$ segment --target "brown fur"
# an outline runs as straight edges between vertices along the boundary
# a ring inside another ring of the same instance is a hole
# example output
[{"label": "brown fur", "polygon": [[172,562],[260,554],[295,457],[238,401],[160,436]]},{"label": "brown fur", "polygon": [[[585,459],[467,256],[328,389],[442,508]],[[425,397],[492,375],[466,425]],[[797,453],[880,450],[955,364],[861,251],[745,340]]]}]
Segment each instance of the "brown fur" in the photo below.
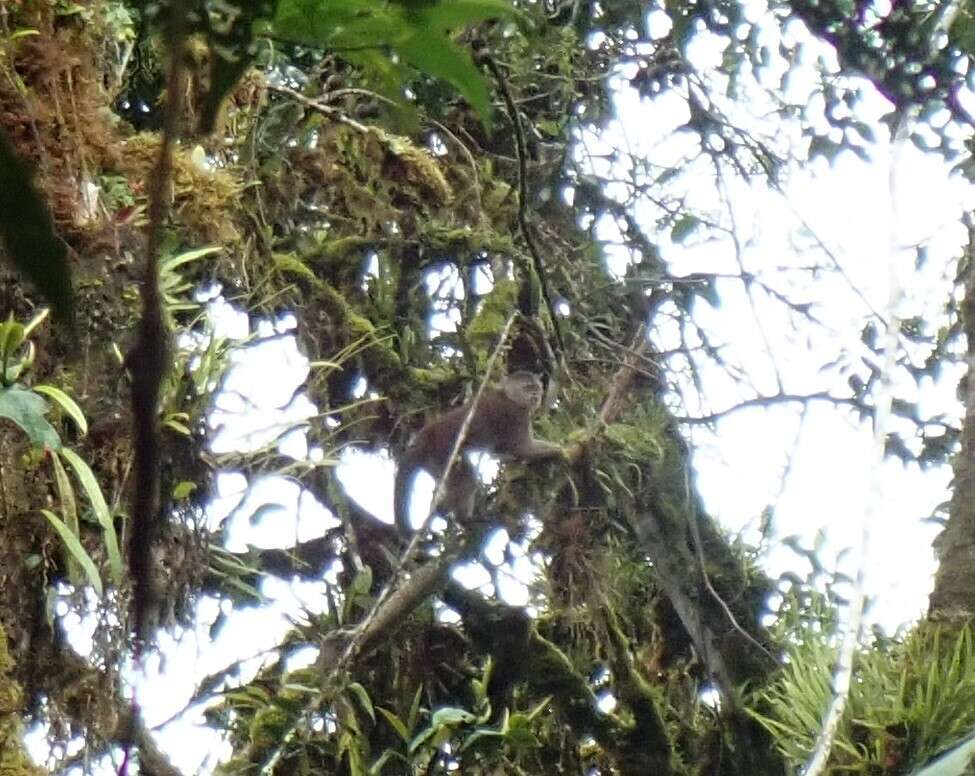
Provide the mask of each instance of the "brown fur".
[{"label": "brown fur", "polygon": [[[535,439],[532,435],[531,419],[543,396],[543,388],[539,378],[530,372],[515,372],[507,378],[500,389],[489,389],[484,391],[473,414],[462,450],[476,450],[528,460],[559,457],[564,454],[561,446]],[[394,509],[397,527],[404,533],[411,531],[407,501],[417,469],[423,469],[437,479],[441,476],[461,427],[470,409],[469,404],[447,411],[425,425],[415,436],[400,459],[395,480]],[[477,482],[476,474],[464,456],[460,455],[453,466],[447,480],[440,506],[453,513],[461,524],[471,517]]]}]

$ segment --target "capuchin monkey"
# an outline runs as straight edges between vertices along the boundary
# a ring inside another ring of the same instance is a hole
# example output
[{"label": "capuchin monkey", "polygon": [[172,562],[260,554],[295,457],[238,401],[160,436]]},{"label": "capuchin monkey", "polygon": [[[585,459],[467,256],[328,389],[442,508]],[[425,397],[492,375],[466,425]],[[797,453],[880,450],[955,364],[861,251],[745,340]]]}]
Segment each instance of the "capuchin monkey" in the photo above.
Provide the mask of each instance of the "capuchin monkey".
[{"label": "capuchin monkey", "polygon": [[[439,507],[452,513],[461,525],[472,517],[475,493],[478,483],[476,472],[462,453],[467,450],[476,450],[528,460],[565,457],[562,446],[536,439],[532,436],[531,417],[543,400],[544,390],[540,378],[531,372],[519,371],[509,375],[499,389],[487,389],[483,393],[472,416],[462,448],[445,483]],[[470,406],[466,404],[443,413],[428,423],[416,433],[398,463],[394,494],[394,513],[398,530],[405,535],[412,531],[408,511],[408,497],[418,469],[423,469],[436,479],[440,479]]]}]

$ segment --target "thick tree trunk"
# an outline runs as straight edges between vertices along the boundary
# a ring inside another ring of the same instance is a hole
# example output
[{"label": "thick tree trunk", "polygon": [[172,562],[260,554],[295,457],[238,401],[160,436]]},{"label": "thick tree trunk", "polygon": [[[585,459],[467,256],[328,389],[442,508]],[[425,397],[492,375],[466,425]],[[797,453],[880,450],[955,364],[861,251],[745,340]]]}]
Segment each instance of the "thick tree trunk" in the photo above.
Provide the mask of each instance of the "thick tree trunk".
[{"label": "thick tree trunk", "polygon": [[975,230],[970,226],[970,239],[959,269],[959,276],[964,282],[964,298],[961,305],[964,329],[967,339],[966,351],[968,371],[962,382],[962,394],[965,406],[965,412],[961,437],[962,446],[954,465],[954,490],[950,505],[949,520],[943,532],[934,542],[940,563],[930,601],[929,616],[933,619],[967,620],[975,616]]}]

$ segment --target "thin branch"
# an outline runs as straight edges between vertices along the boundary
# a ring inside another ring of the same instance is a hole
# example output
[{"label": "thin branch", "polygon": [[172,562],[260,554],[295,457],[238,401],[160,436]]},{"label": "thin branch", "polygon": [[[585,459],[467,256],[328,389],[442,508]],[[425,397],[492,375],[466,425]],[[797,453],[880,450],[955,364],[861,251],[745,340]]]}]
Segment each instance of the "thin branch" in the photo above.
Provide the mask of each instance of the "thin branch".
[{"label": "thin branch", "polygon": [[289,87],[270,83],[266,85],[268,91],[290,97],[301,104],[315,111],[331,118],[363,134],[369,134],[372,130],[368,126],[357,121],[338,109],[317,100],[312,99]]},{"label": "thin branch", "polygon": [[518,166],[518,205],[517,218],[520,231],[532,258],[535,271],[539,281],[541,293],[551,320],[560,354],[564,354],[565,346],[558,317],[552,301],[543,260],[532,235],[527,213],[529,195],[528,190],[527,152],[521,115],[510,91],[506,78],[492,57],[482,50],[480,57],[494,77],[501,93],[512,123]]},{"label": "thin branch", "polygon": [[678,416],[674,418],[676,422],[689,425],[707,425],[741,410],[753,407],[767,407],[789,403],[805,403],[817,401],[821,401],[843,406],[844,405],[868,413],[872,412],[871,408],[854,397],[836,397],[825,391],[806,394],[798,394],[781,392],[768,396],[756,396],[742,401],[726,409],[702,416]]},{"label": "thin branch", "polygon": [[691,487],[689,466],[684,465],[684,475],[685,503],[689,506],[688,522],[703,583],[708,592],[723,612],[729,623],[742,637],[775,665],[779,666],[779,660],[762,644],[742,627],[728,605],[714,587],[708,573],[702,538],[700,532],[697,504],[691,491]]},{"label": "thin branch", "polygon": [[376,599],[371,610],[357,626],[356,631],[332,672],[332,676],[336,676],[341,671],[357,657],[363,633],[370,627],[370,620],[379,616],[379,612],[385,601],[398,586],[402,579],[405,567],[414,554],[425,534],[428,525],[443,496],[450,473],[461,453],[479,402],[489,381],[495,365],[506,344],[512,327],[517,317],[517,313],[513,313],[507,320],[499,341],[487,363],[484,376],[474,397],[459,430],[449,457],[436,484],[427,516],[407,546],[390,581]]},{"label": "thin branch", "polygon": [[[170,204],[173,156],[182,116],[186,62],[184,55],[186,0],[176,0],[170,6],[166,34],[170,58],[167,79],[167,101],[159,153],[149,188],[148,227],[143,275],[140,288],[141,312],[136,342],[127,359],[132,377],[133,465],[135,480],[132,501],[132,527],[129,544],[129,569],[133,584],[132,611],[134,634],[133,656],[137,665],[141,663],[155,592],[153,587],[152,548],[157,534],[160,508],[160,445],[159,406],[162,382],[170,365],[170,345],[163,300],[159,287],[159,261]],[[147,734],[141,735],[140,711],[133,693],[130,722],[123,744],[124,755],[118,774],[125,776],[132,744],[137,746],[144,760],[155,755],[153,743]]]},{"label": "thin branch", "polygon": [[[512,327],[518,316],[516,311],[507,320],[498,343],[488,361],[483,378],[460,427],[450,455],[436,484],[427,516],[406,547],[390,579],[378,594],[369,611],[349,634],[333,632],[339,646],[347,634],[345,643],[320,686],[329,688],[365,650],[371,644],[385,633],[389,632],[405,613],[410,611],[435,589],[459,555],[456,550],[449,550],[414,571],[406,581],[406,566],[417,550],[442,496],[450,472],[460,455],[474,414],[495,366],[504,350]],[[323,697],[324,691],[312,696],[301,712],[281,735],[280,741],[261,769],[260,775],[272,774],[314,706]]]}]

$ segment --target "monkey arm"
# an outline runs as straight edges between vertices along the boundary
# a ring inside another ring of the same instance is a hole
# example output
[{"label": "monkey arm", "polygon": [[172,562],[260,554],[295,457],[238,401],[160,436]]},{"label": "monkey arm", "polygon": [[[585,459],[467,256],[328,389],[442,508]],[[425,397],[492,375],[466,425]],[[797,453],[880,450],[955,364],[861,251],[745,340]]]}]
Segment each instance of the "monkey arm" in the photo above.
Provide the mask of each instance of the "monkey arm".
[{"label": "monkey arm", "polygon": [[[532,413],[541,400],[542,386],[537,376],[524,372],[518,372],[508,377],[501,390],[489,389],[484,392],[476,406],[466,405],[449,410],[429,422],[418,432],[402,455],[398,464],[394,488],[394,515],[397,528],[401,534],[408,535],[412,532],[408,501],[417,469],[423,468],[436,478],[441,476],[465,422],[470,415],[463,445],[464,449],[479,449],[528,461],[551,458],[568,459],[562,446],[533,438],[531,426]],[[453,513],[461,524],[470,518],[478,482],[476,473],[461,455],[455,462],[444,484],[443,495],[438,505]]]},{"label": "monkey arm", "polygon": [[513,455],[528,461],[552,458],[566,458],[566,454],[562,446],[557,444],[530,437],[523,441],[519,448],[513,451]]}]

